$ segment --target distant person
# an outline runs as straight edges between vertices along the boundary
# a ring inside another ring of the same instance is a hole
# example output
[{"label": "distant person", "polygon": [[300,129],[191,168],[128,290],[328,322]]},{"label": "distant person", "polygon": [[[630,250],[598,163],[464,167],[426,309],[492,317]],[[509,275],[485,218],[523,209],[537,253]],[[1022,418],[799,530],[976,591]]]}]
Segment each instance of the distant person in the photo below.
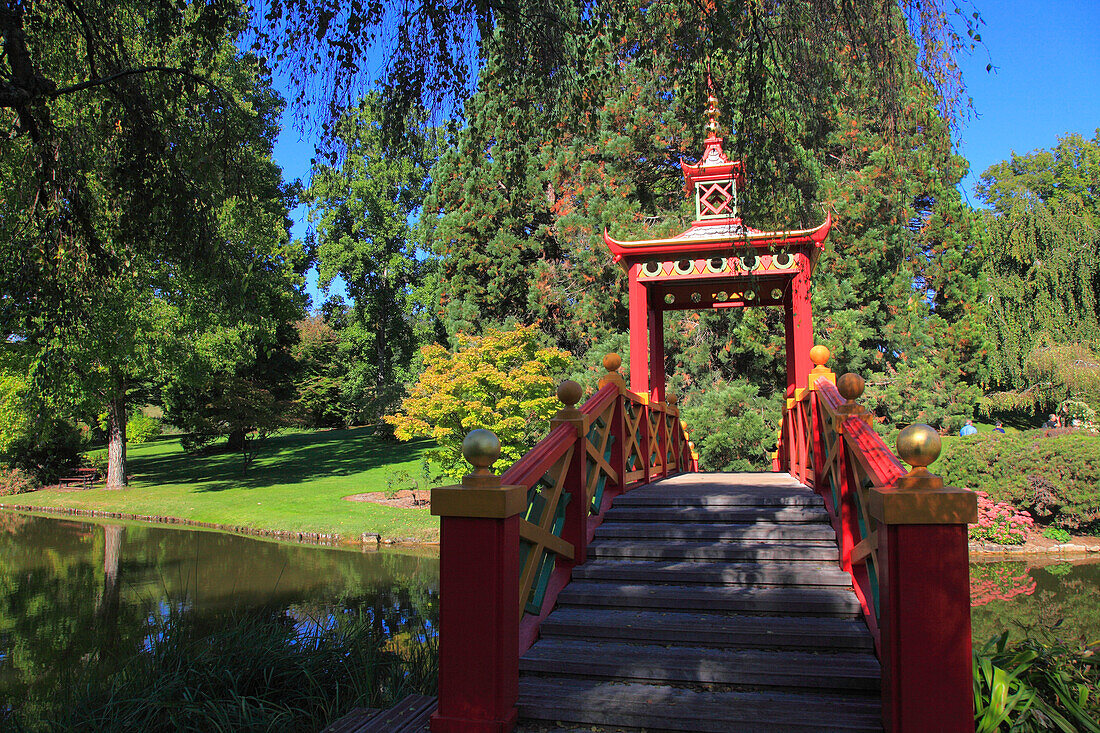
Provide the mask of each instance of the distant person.
[{"label": "distant person", "polygon": [[976,428],[972,423],[972,420],[968,419],[963,427],[959,430],[959,435],[963,437],[969,436],[977,433],[978,432]]},{"label": "distant person", "polygon": [[1004,434],[1005,432],[1003,425],[1001,421],[997,421],[993,430],[995,432]]},{"label": "distant person", "polygon": [[1058,418],[1055,414],[1050,414],[1047,421],[1043,424],[1043,428],[1047,429],[1051,429],[1060,427],[1060,422]]}]

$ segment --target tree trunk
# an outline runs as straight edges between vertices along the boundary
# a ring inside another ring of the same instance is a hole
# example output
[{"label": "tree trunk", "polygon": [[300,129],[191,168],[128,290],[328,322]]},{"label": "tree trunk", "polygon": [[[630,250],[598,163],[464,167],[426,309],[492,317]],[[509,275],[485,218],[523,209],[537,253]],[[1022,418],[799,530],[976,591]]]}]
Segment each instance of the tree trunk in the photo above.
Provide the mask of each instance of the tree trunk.
[{"label": "tree trunk", "polygon": [[126,485],[126,412],[125,397],[121,395],[112,399],[108,405],[108,459],[106,489],[123,489]]},{"label": "tree trunk", "polygon": [[227,446],[231,452],[242,452],[246,449],[247,431],[242,428],[238,428],[231,431],[227,437]]}]

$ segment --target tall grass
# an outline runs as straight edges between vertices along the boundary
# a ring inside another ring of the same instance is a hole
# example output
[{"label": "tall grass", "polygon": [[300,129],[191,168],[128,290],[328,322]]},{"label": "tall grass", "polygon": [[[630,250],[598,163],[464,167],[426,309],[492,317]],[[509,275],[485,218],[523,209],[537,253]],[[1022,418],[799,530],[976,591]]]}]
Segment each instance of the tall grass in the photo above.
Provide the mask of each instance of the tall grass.
[{"label": "tall grass", "polygon": [[427,626],[388,638],[368,617],[338,615],[319,621],[301,621],[281,612],[234,614],[213,621],[189,613],[175,613],[155,623],[143,649],[124,659],[103,657],[77,670],[58,695],[46,700],[30,700],[2,723],[7,730],[28,731],[317,731],[355,707],[388,707],[410,692],[434,694],[437,669],[436,637]]}]

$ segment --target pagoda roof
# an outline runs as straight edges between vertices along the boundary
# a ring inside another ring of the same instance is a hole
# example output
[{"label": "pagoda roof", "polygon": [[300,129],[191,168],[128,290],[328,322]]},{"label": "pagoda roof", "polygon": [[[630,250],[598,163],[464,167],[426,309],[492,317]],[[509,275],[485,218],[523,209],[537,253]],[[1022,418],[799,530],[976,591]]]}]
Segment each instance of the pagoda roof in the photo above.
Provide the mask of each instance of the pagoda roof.
[{"label": "pagoda roof", "polygon": [[636,258],[658,255],[680,256],[684,254],[710,252],[741,246],[764,247],[774,245],[812,244],[820,250],[831,228],[832,222],[831,215],[827,215],[825,222],[813,228],[787,231],[763,231],[745,226],[740,219],[695,222],[688,230],[669,238],[632,241],[615,240],[604,228],[603,238],[613,255],[613,261],[618,262],[625,257]]}]

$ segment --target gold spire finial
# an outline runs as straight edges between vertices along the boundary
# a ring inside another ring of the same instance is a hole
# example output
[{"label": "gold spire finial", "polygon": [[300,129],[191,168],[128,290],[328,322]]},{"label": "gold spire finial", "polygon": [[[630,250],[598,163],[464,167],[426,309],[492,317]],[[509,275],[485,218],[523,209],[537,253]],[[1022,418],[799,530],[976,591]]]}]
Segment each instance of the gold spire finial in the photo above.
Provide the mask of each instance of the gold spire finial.
[{"label": "gold spire finial", "polygon": [[719,127],[718,120],[719,110],[717,106],[717,99],[712,93],[708,97],[708,106],[706,113],[708,119],[705,128],[711,134],[717,135]]}]

